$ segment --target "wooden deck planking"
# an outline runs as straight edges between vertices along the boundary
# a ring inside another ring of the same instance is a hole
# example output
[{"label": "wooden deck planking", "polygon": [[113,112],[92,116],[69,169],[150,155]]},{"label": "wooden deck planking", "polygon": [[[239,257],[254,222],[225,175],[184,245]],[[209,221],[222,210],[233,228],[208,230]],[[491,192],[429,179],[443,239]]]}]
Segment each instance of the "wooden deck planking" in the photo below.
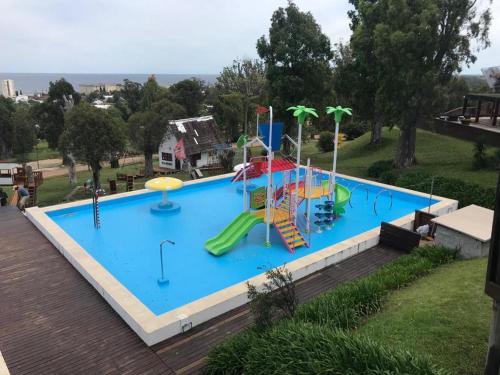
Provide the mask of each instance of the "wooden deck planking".
[{"label": "wooden deck planking", "polygon": [[[150,348],[143,343],[102,298],[30,222],[13,207],[1,207],[0,212],[0,226],[2,230],[0,240],[0,349],[12,375],[25,374],[194,374],[199,372],[203,365],[203,360],[210,348],[248,327],[253,321],[247,306],[242,306],[200,325],[182,335],[169,339]],[[296,282],[300,301],[305,301],[341,283],[369,273],[401,254],[393,250],[376,247]]]}]

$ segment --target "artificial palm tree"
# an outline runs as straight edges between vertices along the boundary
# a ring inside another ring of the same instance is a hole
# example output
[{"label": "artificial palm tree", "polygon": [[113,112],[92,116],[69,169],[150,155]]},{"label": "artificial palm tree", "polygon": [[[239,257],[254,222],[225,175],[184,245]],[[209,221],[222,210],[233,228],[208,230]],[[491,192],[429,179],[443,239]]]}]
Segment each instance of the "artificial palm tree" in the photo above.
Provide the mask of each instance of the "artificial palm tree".
[{"label": "artificial palm tree", "polygon": [[[296,177],[295,200],[295,204],[299,203],[298,202],[300,168],[301,146],[302,126],[308,116],[318,117],[316,109],[307,107],[300,105],[288,107],[287,111],[294,111],[293,116],[297,118],[298,126],[297,152],[296,171]],[[295,223],[298,216],[295,214]]]},{"label": "artificial palm tree", "polygon": [[332,185],[331,187],[332,201],[335,194],[334,192],[335,188],[336,164],[337,158],[338,136],[339,132],[339,127],[341,122],[344,115],[352,116],[352,112],[351,108],[344,108],[340,106],[335,107],[330,106],[326,107],[326,114],[334,114],[335,122],[334,150],[333,156],[332,179]]}]

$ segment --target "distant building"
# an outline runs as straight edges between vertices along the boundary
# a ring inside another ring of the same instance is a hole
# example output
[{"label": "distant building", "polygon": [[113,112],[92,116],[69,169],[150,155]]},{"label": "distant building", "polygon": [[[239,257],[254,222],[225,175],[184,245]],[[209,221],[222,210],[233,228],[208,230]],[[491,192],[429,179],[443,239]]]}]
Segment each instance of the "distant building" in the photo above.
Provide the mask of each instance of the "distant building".
[{"label": "distant building", "polygon": [[16,96],[15,91],[14,81],[10,79],[4,79],[6,80],[2,80],[1,84],[2,88],[1,86],[2,91],[1,92],[4,97],[13,98]]},{"label": "distant building", "polygon": [[106,84],[104,85],[105,89],[105,92],[110,93],[116,92],[117,91],[121,91],[123,87],[123,85],[121,84]]},{"label": "distant building", "polygon": [[[159,147],[159,163],[160,167],[172,169],[182,169],[185,161],[189,162],[190,166],[195,167],[201,167],[218,164],[218,152],[225,147],[222,135],[215,121],[211,115],[202,117],[176,120],[169,122],[166,135]],[[176,145],[183,138],[186,161],[176,159],[174,150]]]},{"label": "distant building", "polygon": [[94,92],[102,92],[111,93],[117,91],[121,91],[123,85],[121,84],[103,83],[98,83],[96,84],[80,84],[79,87],[79,92],[82,94],[88,95]]},{"label": "distant building", "polygon": [[15,102],[18,103],[22,102],[27,103],[29,102],[29,96],[27,95],[19,95],[15,97]]}]

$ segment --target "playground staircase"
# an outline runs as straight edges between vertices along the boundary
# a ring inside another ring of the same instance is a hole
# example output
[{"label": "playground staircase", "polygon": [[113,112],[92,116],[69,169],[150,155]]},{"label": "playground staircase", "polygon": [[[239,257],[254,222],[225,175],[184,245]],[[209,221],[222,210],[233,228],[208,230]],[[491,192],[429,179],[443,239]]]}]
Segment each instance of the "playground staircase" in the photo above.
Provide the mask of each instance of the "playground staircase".
[{"label": "playground staircase", "polygon": [[309,245],[302,235],[300,231],[292,221],[287,219],[275,223],[275,227],[283,242],[287,248],[290,253],[294,253],[296,248],[302,246],[310,247]]}]

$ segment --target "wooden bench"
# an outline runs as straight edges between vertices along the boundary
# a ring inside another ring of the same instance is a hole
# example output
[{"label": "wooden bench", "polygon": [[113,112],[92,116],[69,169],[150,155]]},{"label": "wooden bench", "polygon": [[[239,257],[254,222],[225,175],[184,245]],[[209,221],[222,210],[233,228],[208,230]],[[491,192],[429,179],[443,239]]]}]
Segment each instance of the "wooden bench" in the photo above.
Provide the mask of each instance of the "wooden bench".
[{"label": "wooden bench", "polygon": [[419,234],[407,229],[400,227],[394,225],[386,222],[381,222],[380,239],[380,243],[399,250],[408,253],[415,248],[419,246],[420,241],[421,237]]}]

